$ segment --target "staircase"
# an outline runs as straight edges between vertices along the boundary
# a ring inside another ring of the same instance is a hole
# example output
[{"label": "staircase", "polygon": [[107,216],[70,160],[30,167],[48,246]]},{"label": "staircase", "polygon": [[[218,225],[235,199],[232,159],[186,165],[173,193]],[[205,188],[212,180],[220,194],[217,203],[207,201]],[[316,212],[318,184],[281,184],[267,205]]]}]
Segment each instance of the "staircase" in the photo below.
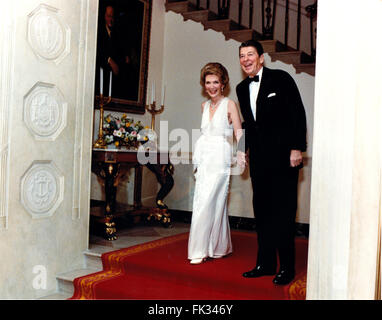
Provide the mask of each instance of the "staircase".
[{"label": "staircase", "polygon": [[73,296],[74,292],[73,280],[78,277],[84,276],[93,273],[97,272],[102,271],[102,266],[101,253],[92,252],[91,250],[84,251],[84,268],[73,270],[66,273],[60,274],[56,277],[57,281],[57,292],[53,294],[44,297],[39,300],[63,300],[71,298]]},{"label": "staircase", "polygon": [[268,53],[272,61],[278,60],[288,64],[292,64],[296,70],[296,73],[304,72],[313,76],[315,75],[315,65],[310,56],[301,51],[295,50],[284,45],[276,40],[264,40],[261,34],[252,29],[245,28],[234,21],[230,19],[220,19],[212,10],[198,9],[194,4],[189,1],[166,1],[166,11],[172,11],[181,14],[185,21],[190,20],[201,23],[204,27],[204,30],[211,29],[218,32],[222,32],[226,40],[232,39],[241,43],[250,39],[258,40],[263,46],[265,52]]}]

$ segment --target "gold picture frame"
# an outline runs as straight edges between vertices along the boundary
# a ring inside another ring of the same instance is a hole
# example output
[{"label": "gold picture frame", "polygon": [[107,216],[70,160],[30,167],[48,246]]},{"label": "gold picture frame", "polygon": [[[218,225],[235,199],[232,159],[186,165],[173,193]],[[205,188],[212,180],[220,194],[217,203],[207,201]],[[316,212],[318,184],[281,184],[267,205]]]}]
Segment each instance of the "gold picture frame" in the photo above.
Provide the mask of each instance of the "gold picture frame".
[{"label": "gold picture frame", "polygon": [[[99,106],[97,102],[102,90],[103,96],[111,96],[111,102],[104,106],[105,110],[117,111],[125,113],[129,113],[144,114],[147,91],[147,79],[151,22],[152,0],[99,0],[99,10],[97,40],[97,54],[95,76],[95,97],[94,104],[97,109]],[[110,27],[105,25],[112,20]]]}]

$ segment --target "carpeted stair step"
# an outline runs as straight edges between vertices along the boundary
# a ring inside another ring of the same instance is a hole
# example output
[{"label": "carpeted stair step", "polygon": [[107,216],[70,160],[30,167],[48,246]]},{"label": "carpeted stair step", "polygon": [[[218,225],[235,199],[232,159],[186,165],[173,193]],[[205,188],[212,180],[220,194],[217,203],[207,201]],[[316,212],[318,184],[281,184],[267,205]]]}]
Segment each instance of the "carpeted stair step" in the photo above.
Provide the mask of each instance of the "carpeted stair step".
[{"label": "carpeted stair step", "polygon": [[98,270],[93,269],[89,268],[85,268],[83,269],[77,269],[69,272],[63,273],[59,275],[56,277],[58,285],[58,292],[61,293],[66,294],[73,295],[74,291],[73,280],[76,278],[88,275],[97,272]]}]

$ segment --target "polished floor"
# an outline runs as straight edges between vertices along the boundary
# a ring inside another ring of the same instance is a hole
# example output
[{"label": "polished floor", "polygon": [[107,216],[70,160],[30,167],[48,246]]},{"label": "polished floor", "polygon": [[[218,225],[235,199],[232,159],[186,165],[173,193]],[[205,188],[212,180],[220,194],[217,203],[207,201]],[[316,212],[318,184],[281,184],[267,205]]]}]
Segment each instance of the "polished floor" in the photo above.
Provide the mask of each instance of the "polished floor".
[{"label": "polished floor", "polygon": [[120,249],[140,244],[189,231],[190,225],[189,223],[174,221],[169,228],[157,223],[138,224],[117,229],[117,239],[113,241],[109,241],[100,236],[94,235],[90,235],[89,242],[89,250],[93,252],[102,253]]}]

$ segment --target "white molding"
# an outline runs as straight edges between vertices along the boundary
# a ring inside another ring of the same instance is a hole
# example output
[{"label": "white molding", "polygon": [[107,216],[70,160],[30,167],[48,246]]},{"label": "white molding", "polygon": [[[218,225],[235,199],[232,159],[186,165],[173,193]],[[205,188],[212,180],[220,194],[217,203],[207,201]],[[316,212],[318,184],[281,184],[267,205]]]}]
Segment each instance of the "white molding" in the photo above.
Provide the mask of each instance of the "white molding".
[{"label": "white molding", "polygon": [[[81,3],[80,26],[78,60],[77,86],[76,99],[75,124],[75,138],[73,164],[73,192],[72,215],[72,219],[75,220],[80,219],[81,213],[81,200],[84,196],[84,191],[82,187],[83,171],[84,166],[83,159],[83,153],[87,151],[83,148],[87,146],[88,141],[84,141],[85,134],[84,129],[86,125],[86,120],[89,115],[93,116],[93,104],[87,104],[88,98],[87,100],[86,92],[89,87],[87,84],[88,79],[87,75],[89,71],[89,62],[91,65],[94,61],[88,61],[88,42],[87,37],[89,29],[91,10],[90,5],[90,0],[82,0]],[[90,174],[89,176],[88,184],[90,185]],[[90,137],[92,140],[92,133]]]},{"label": "white molding", "polygon": [[43,218],[52,216],[60,205],[64,197],[64,177],[53,161],[38,160],[34,161],[21,178],[20,189],[20,200],[26,211],[35,219]]},{"label": "white molding", "polygon": [[15,48],[15,24],[11,17],[13,16],[13,6],[10,6],[8,12],[4,11],[0,13],[0,18],[3,23],[0,33],[0,110],[0,191],[0,230],[8,230],[8,219],[9,189],[9,172],[10,144],[9,125],[12,113],[12,97],[11,93],[13,89],[14,52]]},{"label": "white molding", "polygon": [[67,102],[64,101],[64,97],[60,90],[53,84],[41,82],[37,82],[24,97],[23,118],[27,128],[28,128],[36,140],[45,141],[54,141],[59,136],[66,126],[67,122]]},{"label": "white molding", "polygon": [[39,6],[28,15],[28,21],[27,36],[28,42],[36,56],[40,58],[54,61],[57,65],[70,53],[70,47],[71,29],[64,23],[63,23],[57,14],[59,10],[58,9],[41,3]]}]

